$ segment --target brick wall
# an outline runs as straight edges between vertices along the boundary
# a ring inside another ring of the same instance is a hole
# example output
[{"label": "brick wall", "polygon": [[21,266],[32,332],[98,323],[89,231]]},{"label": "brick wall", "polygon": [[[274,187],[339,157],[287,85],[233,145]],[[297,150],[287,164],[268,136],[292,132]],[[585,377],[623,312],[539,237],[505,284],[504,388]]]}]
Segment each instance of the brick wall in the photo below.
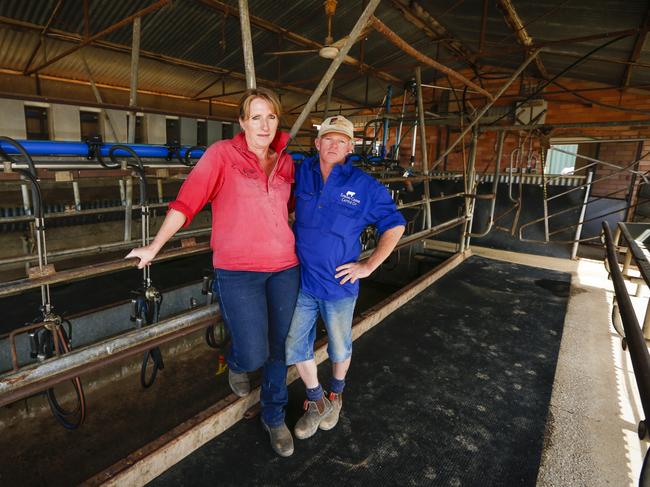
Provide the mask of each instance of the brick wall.
[{"label": "brick wall", "polygon": [[[542,96],[549,102],[545,124],[559,124],[593,122],[618,122],[638,120],[650,120],[650,92],[633,88],[621,90],[603,84],[564,78],[560,81],[562,85],[593,101],[579,99],[569,93],[562,93],[563,88],[552,85],[545,88]],[[608,140],[599,144],[597,158],[624,167],[635,161],[639,147],[639,142],[611,142],[612,139],[650,138],[650,125],[637,126],[558,128],[554,129],[548,134],[551,140],[559,138],[583,138]],[[520,167],[530,167],[531,172],[542,172],[541,139],[535,135],[529,147],[528,133],[521,131],[510,131],[506,136],[500,172],[505,171],[511,160],[520,156]],[[492,171],[496,160],[496,132],[487,132],[480,135],[477,152],[476,167],[479,172]],[[593,195],[600,196],[616,192],[612,197],[621,199],[628,198],[628,191],[632,177],[629,172],[624,172],[593,185]],[[429,167],[435,162],[437,155],[445,151],[447,130],[444,126],[428,125],[426,129]],[[469,135],[435,170],[462,171],[464,162],[469,160],[471,137]],[[509,106],[522,99],[519,95],[520,85],[518,80],[506,92],[503,97],[496,102],[495,106]],[[424,108],[428,110],[439,102],[442,90],[424,89]],[[410,159],[412,130],[404,139],[400,152],[400,163],[407,166]],[[614,174],[615,169],[599,165],[594,179]],[[578,152],[596,157],[594,144],[581,144]],[[494,80],[483,84],[488,91],[495,93],[502,84],[504,80]],[[484,100],[472,94],[468,101],[476,108],[480,108]],[[415,169],[421,169],[421,145],[417,143]],[[633,113],[609,108],[601,105],[612,105],[648,113]],[[650,158],[646,157],[639,166],[640,171],[650,170]],[[397,114],[401,104],[401,98],[396,96],[393,100],[393,113]],[[455,127],[450,131],[449,142],[456,141],[460,131]],[[650,150],[650,143],[646,143],[643,152]],[[455,110],[455,103],[449,103],[449,110]],[[394,129],[388,143],[394,143]],[[634,192],[642,179],[637,177]],[[435,84],[446,85],[446,81],[438,80]],[[585,161],[579,161],[577,166],[584,165]]]}]

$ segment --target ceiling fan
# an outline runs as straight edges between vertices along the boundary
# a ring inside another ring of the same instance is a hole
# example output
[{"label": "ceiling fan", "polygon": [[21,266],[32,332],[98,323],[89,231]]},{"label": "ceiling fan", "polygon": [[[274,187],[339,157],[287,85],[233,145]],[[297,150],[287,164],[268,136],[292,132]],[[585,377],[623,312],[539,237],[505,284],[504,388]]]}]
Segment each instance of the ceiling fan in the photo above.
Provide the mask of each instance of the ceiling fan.
[{"label": "ceiling fan", "polygon": [[[313,49],[293,50],[268,52],[264,54],[277,56],[282,55],[301,54],[317,52],[320,57],[327,59],[334,59],[338,54],[340,49],[348,39],[348,35],[334,42],[332,35],[332,19],[336,10],[337,0],[326,0],[324,4],[327,21],[327,29],[328,33],[323,47]],[[363,37],[367,32],[367,30],[363,30],[359,37]]]}]

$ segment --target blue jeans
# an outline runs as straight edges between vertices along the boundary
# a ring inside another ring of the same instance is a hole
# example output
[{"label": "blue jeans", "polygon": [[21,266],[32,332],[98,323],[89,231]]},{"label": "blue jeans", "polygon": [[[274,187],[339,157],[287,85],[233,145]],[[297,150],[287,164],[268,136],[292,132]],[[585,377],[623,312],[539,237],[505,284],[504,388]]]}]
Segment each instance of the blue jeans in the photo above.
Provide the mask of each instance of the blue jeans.
[{"label": "blue jeans", "polygon": [[328,354],[331,362],[336,363],[344,361],[350,357],[352,352],[352,338],[351,329],[353,314],[357,296],[334,300],[325,300],[317,298],[301,290],[299,294],[286,343],[286,359],[288,365],[313,359],[314,355],[314,345],[316,333],[316,324],[319,312],[323,318],[328,336]]},{"label": "blue jeans", "polygon": [[236,372],[251,372],[263,366],[261,391],[262,419],[269,427],[278,426],[284,422],[284,408],[288,400],[288,393],[286,383],[287,367],[285,359],[285,343],[298,294],[300,277],[299,265],[286,270],[277,272],[232,271],[215,268],[214,290],[218,294],[223,318],[232,338],[231,345],[226,357],[229,368]]}]

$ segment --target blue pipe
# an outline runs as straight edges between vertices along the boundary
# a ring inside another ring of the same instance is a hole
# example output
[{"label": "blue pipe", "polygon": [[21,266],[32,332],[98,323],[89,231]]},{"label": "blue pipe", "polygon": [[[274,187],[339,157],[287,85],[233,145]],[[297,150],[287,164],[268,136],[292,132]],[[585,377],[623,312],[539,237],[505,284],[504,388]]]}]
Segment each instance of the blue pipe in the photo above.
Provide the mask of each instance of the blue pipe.
[{"label": "blue pipe", "polygon": [[[89,144],[85,142],[59,141],[35,140],[17,140],[25,149],[30,156],[64,156],[91,157],[90,153],[91,149]],[[102,143],[100,146],[100,155],[107,158],[111,149],[114,145],[124,145],[133,149],[139,157],[152,158],[168,158],[170,149],[166,146],[142,144],[132,144]],[[15,146],[5,141],[0,140],[0,149],[10,155],[18,155],[19,153]],[[301,161],[306,155],[298,151],[288,151],[292,156],[295,161]],[[191,159],[198,159],[203,155],[204,150],[196,149],[191,151]],[[113,155],[119,157],[128,157],[131,155],[125,150],[117,149]],[[185,151],[189,149],[189,146],[183,146],[179,149],[181,156],[185,157]]]},{"label": "blue pipe", "polygon": [[[85,142],[48,141],[30,140],[17,140],[31,156],[70,156],[91,157],[91,145]],[[149,158],[166,158],[170,155],[168,146],[141,144],[129,144],[128,147],[132,148],[138,156]],[[6,142],[0,141],[0,148],[8,154],[15,155],[20,154],[14,146]],[[108,157],[110,149],[114,145],[128,145],[126,144],[110,144],[102,143],[99,147],[100,156]],[[202,156],[205,151],[196,149],[191,152],[191,157],[196,159]],[[114,155],[120,157],[126,157],[130,155],[126,150],[116,150]],[[181,156],[185,156],[185,152],[191,147],[183,145],[180,149]]]}]

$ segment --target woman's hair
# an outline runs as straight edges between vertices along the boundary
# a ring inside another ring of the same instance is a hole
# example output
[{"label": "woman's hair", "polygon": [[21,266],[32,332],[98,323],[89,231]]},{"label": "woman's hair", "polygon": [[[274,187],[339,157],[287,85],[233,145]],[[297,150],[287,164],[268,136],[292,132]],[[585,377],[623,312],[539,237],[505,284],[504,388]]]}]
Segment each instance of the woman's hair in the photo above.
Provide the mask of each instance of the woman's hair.
[{"label": "woman's hair", "polygon": [[268,102],[272,106],[275,113],[279,118],[281,115],[281,105],[278,97],[273,91],[263,88],[258,88],[254,89],[248,89],[241,98],[239,104],[239,118],[242,120],[246,120],[250,114],[250,105],[255,98],[260,98]]}]

